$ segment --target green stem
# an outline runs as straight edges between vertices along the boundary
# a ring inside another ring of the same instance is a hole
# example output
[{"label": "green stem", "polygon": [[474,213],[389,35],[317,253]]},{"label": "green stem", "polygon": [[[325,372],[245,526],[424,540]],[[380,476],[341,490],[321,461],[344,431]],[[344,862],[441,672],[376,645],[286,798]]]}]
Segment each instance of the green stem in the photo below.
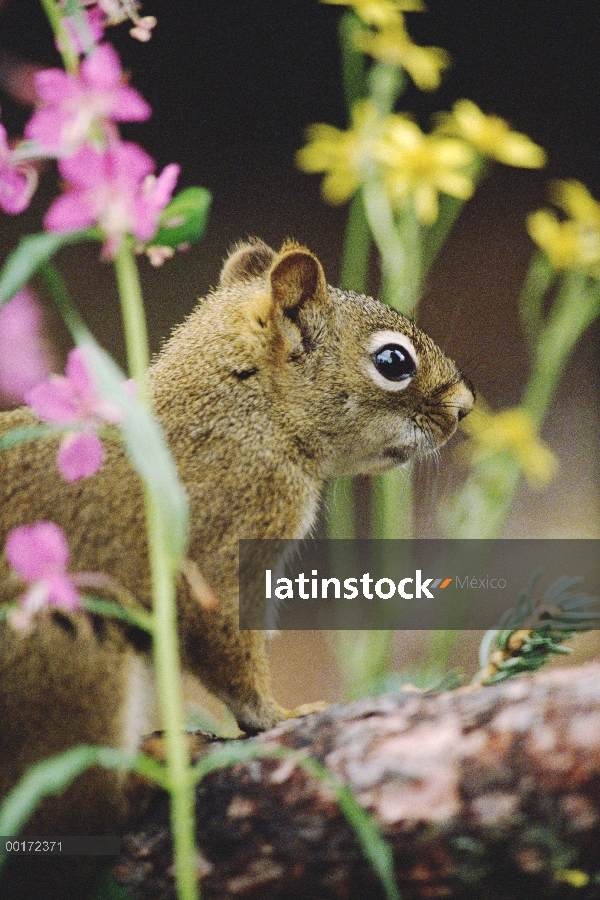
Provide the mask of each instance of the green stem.
[{"label": "green stem", "polygon": [[154,660],[159,704],[165,733],[168,779],[171,804],[170,817],[173,840],[177,887],[179,900],[198,900],[200,894],[195,862],[196,857],[195,836],[195,799],[186,737],[177,628],[175,582],[160,507],[150,490],[146,488],[145,497],[152,584],[154,627]]},{"label": "green stem", "polygon": [[[168,782],[171,801],[171,817],[177,886],[180,900],[198,900],[199,888],[195,865],[195,833],[194,798],[188,749],[184,731],[185,727],[177,630],[175,574],[159,500],[149,485],[144,485],[148,544],[151,574],[154,624],[153,641],[158,698],[166,741]],[[115,261],[127,349],[129,372],[139,385],[140,399],[150,407],[146,370],[149,358],[145,318],[136,263],[130,247],[123,241]]]},{"label": "green stem", "polygon": [[148,338],[139,276],[134,256],[127,241],[123,240],[115,259],[115,266],[120,298],[126,344],[129,374],[136,381],[141,399],[149,405],[147,374],[150,359],[149,355]]},{"label": "green stem", "polygon": [[[533,368],[525,389],[521,406],[531,415],[539,430],[549,409],[558,383],[573,348],[583,333],[600,312],[600,294],[581,271],[566,272],[557,297],[545,322],[538,323]],[[521,470],[519,463],[511,454],[503,451],[483,461],[471,472],[462,490],[451,506],[447,520],[446,534],[454,538],[496,538],[502,530],[520,484]]]},{"label": "green stem", "polygon": [[77,73],[79,66],[79,58],[73,47],[69,36],[63,24],[61,13],[54,0],[41,0],[41,3],[48,19],[56,40],[56,44],[62,59],[66,71],[73,74]]},{"label": "green stem", "polygon": [[406,79],[402,70],[384,63],[378,62],[371,67],[368,76],[368,85],[370,99],[378,111],[382,121],[393,111],[396,101],[406,85]]},{"label": "green stem", "polygon": [[543,305],[544,299],[556,275],[555,271],[544,254],[540,251],[534,254],[525,277],[519,300],[519,311],[524,332],[531,347],[536,346],[543,323]]},{"label": "green stem", "polygon": [[597,290],[592,289],[584,273],[579,271],[572,271],[565,274],[562,286],[551,311],[540,332],[535,352],[533,368],[522,402],[539,427],[548,410],[558,383],[573,348],[583,333],[599,314],[600,306]]},{"label": "green stem", "polygon": [[354,516],[353,477],[345,474],[331,482],[328,489],[327,502],[328,515],[327,524],[327,534],[330,539],[354,539],[356,535]]},{"label": "green stem", "polygon": [[340,285],[342,289],[365,293],[367,286],[369,261],[371,246],[371,235],[361,194],[357,192],[350,205],[345,235],[344,247],[341,270]]},{"label": "green stem", "polygon": [[446,629],[444,630],[435,630],[430,632],[427,644],[424,663],[422,667],[428,678],[434,681],[444,676],[448,669],[449,665],[449,661],[454,651],[459,632],[455,630]]},{"label": "green stem", "polygon": [[355,49],[355,37],[362,29],[358,16],[353,12],[347,12],[341,17],[339,25],[339,33],[342,62],[342,79],[344,91],[344,97],[349,115],[351,115],[354,104],[367,95],[365,58],[363,53]]},{"label": "green stem", "polygon": [[395,296],[388,297],[384,291],[383,299],[395,309],[405,315],[416,318],[416,314],[419,302],[423,277],[422,244],[422,231],[412,202],[396,220],[396,232],[405,250],[406,258],[404,276],[405,286],[401,297]]},{"label": "green stem", "polygon": [[373,537],[377,539],[410,539],[413,535],[413,501],[412,470],[396,468],[382,475],[373,477]]},{"label": "green stem", "polygon": [[[466,201],[441,193],[438,217],[433,225],[427,230],[423,244],[422,259],[422,277],[425,278],[449,235],[464,206]],[[485,159],[478,155],[469,167],[468,174],[476,188],[486,175],[487,167]]]},{"label": "green stem", "polygon": [[337,634],[337,649],[338,663],[344,678],[344,696],[349,701],[379,694],[386,689],[390,671],[395,632],[387,630],[349,631],[339,630]]},{"label": "green stem", "polygon": [[406,276],[407,264],[407,254],[406,249],[395,228],[394,216],[388,193],[373,164],[369,164],[362,187],[362,196],[367,219],[376,245],[381,258],[382,278],[381,293],[395,309],[406,308],[410,303],[411,296]]},{"label": "green stem", "polygon": [[74,340],[87,336],[88,332],[85,323],[72,302],[68,292],[66,284],[61,274],[50,261],[39,266],[38,273],[50,291],[60,313]]}]

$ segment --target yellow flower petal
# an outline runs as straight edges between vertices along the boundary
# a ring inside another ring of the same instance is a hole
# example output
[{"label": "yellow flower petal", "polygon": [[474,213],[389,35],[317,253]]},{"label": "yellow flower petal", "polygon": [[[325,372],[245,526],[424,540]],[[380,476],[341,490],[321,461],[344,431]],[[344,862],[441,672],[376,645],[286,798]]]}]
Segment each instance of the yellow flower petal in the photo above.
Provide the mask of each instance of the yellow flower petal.
[{"label": "yellow flower petal", "polygon": [[438,214],[439,208],[437,192],[431,184],[424,182],[415,186],[413,194],[416,215],[419,221],[426,225],[431,225],[436,221]]},{"label": "yellow flower petal", "polygon": [[497,413],[492,412],[483,404],[478,403],[468,421],[462,426],[471,439],[473,445],[470,450],[472,463],[480,462],[501,451],[509,452],[516,458],[528,483],[535,488],[541,487],[554,477],[558,468],[558,461],[555,455],[539,437],[532,417],[526,410],[520,407],[503,410]]},{"label": "yellow flower petal", "polygon": [[540,210],[530,214],[527,220],[527,226],[530,237],[544,252],[555,269],[559,270],[576,267],[586,269],[596,278],[600,261],[600,227],[596,228],[587,225],[576,219],[559,220],[554,212],[547,210]]},{"label": "yellow flower petal", "polygon": [[592,196],[583,184],[576,180],[554,181],[551,186],[551,199],[571,217],[583,225],[594,228],[600,228],[600,204]]},{"label": "yellow flower petal", "polygon": [[322,2],[334,5],[341,5],[351,7],[366,24],[378,27],[384,27],[402,22],[402,12],[424,11],[425,7],[421,0],[322,0]]},{"label": "yellow flower petal", "polygon": [[549,210],[539,210],[529,215],[527,219],[527,230],[533,241],[543,250],[555,269],[563,269],[571,267],[578,263],[580,256],[580,242],[577,230],[573,223],[568,222],[560,222],[555,214]]},{"label": "yellow flower petal", "polygon": [[472,196],[474,189],[474,185],[468,176],[462,173],[456,172],[440,172],[436,180],[439,190],[458,199],[467,201]]},{"label": "yellow flower petal", "polygon": [[407,33],[402,22],[387,26],[377,33],[363,33],[357,36],[357,47],[375,58],[392,66],[404,68],[419,88],[428,91],[437,89],[441,81],[441,74],[450,64],[450,56],[444,49],[435,47],[422,47],[413,43]]},{"label": "yellow flower petal", "polygon": [[471,100],[463,99],[455,103],[451,114],[441,117],[439,129],[445,133],[459,135],[471,144],[480,153],[508,165],[529,168],[538,168],[544,165],[546,161],[545,151],[520,132],[512,131],[506,121],[496,115],[486,115]]},{"label": "yellow flower petal", "polygon": [[349,199],[357,189],[361,181],[361,171],[365,161],[371,157],[376,131],[371,124],[377,117],[376,111],[370,101],[362,101],[356,104],[352,112],[352,125],[346,132],[324,123],[313,124],[306,131],[308,143],[296,153],[296,162],[299,168],[308,173],[324,172],[325,176],[322,186],[323,195],[326,201],[333,204],[340,204]]},{"label": "yellow flower petal", "polygon": [[430,226],[438,216],[438,193],[443,192],[464,200],[469,198],[473,191],[473,184],[465,168],[473,160],[473,151],[459,139],[424,134],[416,124],[402,115],[393,115],[388,118],[383,138],[374,149],[375,156],[383,165],[385,179],[393,202],[397,205],[405,205],[410,194],[412,194],[417,216],[422,223]]},{"label": "yellow flower petal", "polygon": [[347,201],[355,192],[359,184],[359,179],[356,173],[349,167],[345,170],[339,168],[325,176],[321,188],[324,199],[333,205],[340,205]]}]

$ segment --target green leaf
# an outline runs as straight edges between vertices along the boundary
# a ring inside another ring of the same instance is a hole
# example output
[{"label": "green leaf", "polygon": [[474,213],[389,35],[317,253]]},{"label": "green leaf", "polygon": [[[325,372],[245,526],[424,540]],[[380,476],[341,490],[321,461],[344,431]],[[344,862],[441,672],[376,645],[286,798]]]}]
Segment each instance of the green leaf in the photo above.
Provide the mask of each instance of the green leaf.
[{"label": "green leaf", "polygon": [[160,226],[150,245],[163,246],[175,248],[181,244],[198,242],[202,237],[206,228],[211,201],[210,192],[204,188],[198,187],[190,187],[180,192],[163,211],[160,220]]},{"label": "green leaf", "polygon": [[[39,804],[46,796],[62,793],[75,778],[95,762],[95,753],[93,747],[75,747],[64,753],[42,761],[31,767],[17,784],[6,796],[0,807],[0,834],[7,837],[17,834]],[[0,849],[0,868],[6,855]]]},{"label": "green leaf", "polygon": [[160,424],[154,415],[137,400],[129,396],[124,387],[125,376],[107,352],[89,336],[78,342],[83,349],[94,374],[99,391],[104,398],[117,404],[123,413],[123,423],[121,428],[127,453],[137,471],[147,487],[156,498],[164,517],[165,529],[173,565],[177,566],[187,547],[189,513],[187,497],[179,478],[178,472]]},{"label": "green leaf", "polygon": [[57,429],[49,425],[42,425],[25,426],[12,429],[0,436],[0,450],[8,449],[20,444],[61,433],[65,429]]},{"label": "green leaf", "polygon": [[[30,767],[21,779],[5,797],[0,805],[0,835],[10,837],[18,833],[44,798],[64,792],[71,782],[87,769],[94,765],[100,765],[109,770],[124,771],[134,771],[164,787],[165,783],[164,769],[161,764],[143,754],[132,755],[111,747],[87,745],[81,745],[39,762]],[[0,849],[0,870],[5,860],[6,854]]]},{"label": "green leaf", "polygon": [[21,288],[27,283],[41,265],[53,257],[55,253],[63,247],[81,242],[96,236],[96,230],[87,229],[70,232],[45,232],[32,235],[22,238],[15,250],[9,256],[0,274],[0,308]]},{"label": "green leaf", "polygon": [[143,608],[132,608],[126,607],[119,603],[92,596],[86,594],[83,598],[83,606],[86,611],[90,613],[117,619],[128,623],[151,634],[153,629],[152,616]]}]

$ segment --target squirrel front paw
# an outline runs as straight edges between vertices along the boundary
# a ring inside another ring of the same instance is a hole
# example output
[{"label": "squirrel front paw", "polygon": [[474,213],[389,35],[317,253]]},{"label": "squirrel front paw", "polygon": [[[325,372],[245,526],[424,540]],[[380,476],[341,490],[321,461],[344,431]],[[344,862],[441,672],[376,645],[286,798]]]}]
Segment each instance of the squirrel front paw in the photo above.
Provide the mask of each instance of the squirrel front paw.
[{"label": "squirrel front paw", "polygon": [[320,712],[327,708],[330,704],[324,701],[317,701],[309,703],[302,704],[291,710],[285,710],[285,719],[292,719],[306,716]]}]

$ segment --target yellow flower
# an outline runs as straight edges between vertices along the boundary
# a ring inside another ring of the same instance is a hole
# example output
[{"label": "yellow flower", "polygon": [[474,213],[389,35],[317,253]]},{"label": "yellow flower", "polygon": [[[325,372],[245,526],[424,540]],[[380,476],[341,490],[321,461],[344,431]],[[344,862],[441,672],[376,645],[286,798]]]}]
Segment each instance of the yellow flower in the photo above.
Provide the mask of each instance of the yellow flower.
[{"label": "yellow flower", "polygon": [[412,196],[418,219],[424,224],[432,224],[438,216],[438,197],[439,191],[466,201],[473,193],[473,183],[464,169],[473,160],[473,152],[464,142],[457,139],[424,134],[414,122],[402,115],[391,115],[387,120],[384,138],[376,149],[377,157],[384,167],[384,176],[393,204],[403,207]]},{"label": "yellow flower", "polygon": [[376,129],[369,129],[369,123],[377,120],[377,112],[368,100],[356,103],[352,112],[352,127],[345,132],[331,125],[320,123],[312,125],[306,131],[308,143],[295,155],[298,167],[307,173],[326,172],[321,191],[326,201],[333,204],[342,204],[353,195],[362,181],[362,168],[365,161],[372,155],[373,141],[369,134]]},{"label": "yellow flower", "polygon": [[581,261],[581,248],[579,230],[575,222],[569,221],[560,221],[554,212],[547,210],[538,210],[527,217],[527,229],[531,238],[544,252],[555,269],[561,270],[579,265]]},{"label": "yellow flower", "polygon": [[385,26],[377,33],[365,31],[357,36],[356,45],[360,50],[389,65],[404,68],[420,90],[435,90],[440,86],[441,74],[450,64],[450,56],[444,49],[436,47],[422,47],[413,43],[406,30],[403,21],[399,19],[397,23]]},{"label": "yellow flower", "polygon": [[507,451],[516,458],[528,483],[533,487],[541,488],[554,477],[558,468],[558,461],[555,455],[539,437],[534,420],[526,410],[519,407],[511,408],[494,413],[479,400],[472,413],[462,426],[471,439],[470,460],[472,464],[476,464],[502,451]]},{"label": "yellow flower", "polygon": [[556,181],[551,184],[551,198],[556,205],[563,209],[566,214],[583,226],[600,230],[600,204],[592,196],[584,185],[577,180]]},{"label": "yellow flower", "polygon": [[403,12],[424,11],[425,7],[421,0],[321,0],[323,2],[335,5],[351,6],[357,14],[366,24],[381,27],[401,23]]},{"label": "yellow flower", "polygon": [[486,115],[471,101],[465,99],[455,102],[452,113],[441,117],[439,127],[442,132],[459,136],[470,143],[481,154],[508,165],[529,168],[538,168],[544,165],[546,161],[545,151],[520,132],[512,131],[506,121],[494,115]]},{"label": "yellow flower", "polygon": [[577,267],[588,269],[591,275],[600,278],[600,205],[580,182],[573,181],[553,182],[551,194],[556,204],[564,210],[571,218],[560,220],[554,212],[549,210],[539,210],[529,215],[527,222],[527,227],[530,237],[544,252],[555,269],[559,270]]}]

